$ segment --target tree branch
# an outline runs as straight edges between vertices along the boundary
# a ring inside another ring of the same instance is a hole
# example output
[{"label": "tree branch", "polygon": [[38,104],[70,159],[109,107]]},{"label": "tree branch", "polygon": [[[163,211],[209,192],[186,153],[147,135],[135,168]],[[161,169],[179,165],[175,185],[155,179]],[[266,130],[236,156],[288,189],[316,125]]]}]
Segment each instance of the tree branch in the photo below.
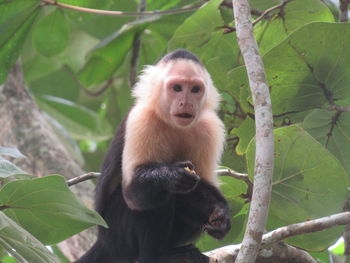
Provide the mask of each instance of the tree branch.
[{"label": "tree branch", "polygon": [[183,13],[193,11],[198,9],[202,5],[197,5],[185,7],[177,9],[168,10],[160,11],[155,11],[133,12],[129,12],[117,11],[105,10],[88,8],[70,5],[68,4],[58,2],[54,0],[38,0],[40,1],[47,5],[51,5],[80,12],[91,13],[99,15],[120,16],[136,16],[163,15],[167,15]]},{"label": "tree branch", "polygon": [[90,90],[84,86],[76,76],[75,74],[68,65],[64,65],[63,68],[70,76],[73,79],[80,89],[82,89],[86,94],[90,96],[95,97],[102,95],[109,87],[111,87],[114,81],[114,77],[110,77],[107,81],[102,87],[95,91]]},{"label": "tree branch", "polygon": [[339,0],[339,5],[340,11],[339,18],[339,22],[348,22],[348,15],[349,11],[348,7],[350,3],[350,0]]},{"label": "tree branch", "polygon": [[[268,247],[274,246],[283,240],[287,238],[303,234],[311,233],[328,229],[333,227],[342,225],[346,225],[350,223],[350,212],[344,212],[333,215],[317,219],[285,226],[272,231],[263,235],[261,249],[257,258],[257,262],[261,262],[262,259],[266,253],[262,253],[270,248]],[[235,259],[241,246],[241,244],[237,245],[232,245],[223,247],[206,253],[206,255],[211,257],[211,262],[233,262]],[[307,261],[280,261],[283,262],[317,262],[311,258]],[[300,256],[307,258],[308,256],[304,254]],[[292,252],[296,254],[296,251]],[[300,251],[297,253],[300,254]]]},{"label": "tree branch", "polygon": [[281,227],[268,233],[263,236],[263,240],[261,246],[263,249],[273,244],[290,237],[308,233],[316,232],[337,226],[349,224],[350,222],[350,212],[343,212],[340,213],[317,219]]},{"label": "tree branch", "polygon": [[[83,170],[70,154],[69,149],[55,132],[53,128],[43,112],[39,109],[34,100],[28,91],[25,85],[21,68],[17,63],[11,70],[8,76],[6,83],[0,86],[0,141],[3,146],[18,148],[27,158],[17,159],[13,162],[25,171],[39,177],[51,174],[58,174],[67,175],[66,179],[83,174]],[[72,260],[79,258],[81,254],[91,246],[96,237],[94,231],[88,230],[67,240],[60,244],[60,248],[64,247],[63,252]],[[93,183],[79,184],[72,189],[79,198],[89,207],[93,207],[93,198],[91,194],[94,190]]]},{"label": "tree branch", "polygon": [[100,173],[94,172],[90,172],[85,174],[84,174],[73,178],[68,180],[67,181],[67,185],[70,186],[75,185],[79,183],[84,181],[93,179],[97,178],[102,174]]},{"label": "tree branch", "polygon": [[[305,251],[291,246],[283,243],[277,243],[268,248],[262,249],[259,252],[255,263],[317,263],[315,259]],[[241,245],[235,245],[227,246],[210,252],[204,253],[210,257],[210,263],[214,263],[235,262],[238,253]]]},{"label": "tree branch", "polygon": [[240,49],[245,63],[252,95],[255,113],[256,139],[256,150],[254,174],[254,186],[252,199],[247,226],[241,248],[235,263],[254,263],[258,252],[268,213],[268,209],[271,196],[273,168],[273,155],[274,151],[273,132],[273,122],[271,101],[262,60],[259,51],[257,43],[253,35],[253,27],[250,21],[250,7],[247,0],[233,0],[235,22],[237,31],[237,37]]}]

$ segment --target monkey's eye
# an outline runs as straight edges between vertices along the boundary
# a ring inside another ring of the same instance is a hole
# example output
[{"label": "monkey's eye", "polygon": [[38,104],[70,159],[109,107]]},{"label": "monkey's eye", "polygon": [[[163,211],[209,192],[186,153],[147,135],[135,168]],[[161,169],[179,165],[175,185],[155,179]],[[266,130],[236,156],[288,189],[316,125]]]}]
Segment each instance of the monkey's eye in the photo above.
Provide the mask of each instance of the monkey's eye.
[{"label": "monkey's eye", "polygon": [[193,86],[191,90],[192,93],[198,93],[200,91],[200,87],[198,86]]},{"label": "monkey's eye", "polygon": [[181,85],[177,84],[176,84],[172,87],[175,92],[181,92],[182,90],[182,89]]}]

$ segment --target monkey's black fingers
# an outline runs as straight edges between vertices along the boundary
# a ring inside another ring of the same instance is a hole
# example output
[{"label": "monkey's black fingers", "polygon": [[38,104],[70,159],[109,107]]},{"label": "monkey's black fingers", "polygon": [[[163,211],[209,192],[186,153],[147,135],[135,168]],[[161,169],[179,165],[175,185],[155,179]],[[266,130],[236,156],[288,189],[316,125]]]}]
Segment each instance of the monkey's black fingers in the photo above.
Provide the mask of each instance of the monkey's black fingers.
[{"label": "monkey's black fingers", "polygon": [[210,216],[207,224],[204,225],[204,230],[208,232],[208,234],[212,236],[217,239],[221,239],[228,233],[231,228],[231,223],[228,209],[225,205],[224,207],[216,206],[214,210]]},{"label": "monkey's black fingers", "polygon": [[190,192],[195,189],[200,179],[198,175],[189,173],[185,171],[181,168],[178,172],[175,178],[170,183],[170,192],[178,194],[185,194]]},{"label": "monkey's black fingers", "polygon": [[177,167],[186,168],[186,167],[190,169],[190,170],[194,170],[195,167],[194,166],[192,162],[188,160],[185,161],[177,162],[173,165]]}]

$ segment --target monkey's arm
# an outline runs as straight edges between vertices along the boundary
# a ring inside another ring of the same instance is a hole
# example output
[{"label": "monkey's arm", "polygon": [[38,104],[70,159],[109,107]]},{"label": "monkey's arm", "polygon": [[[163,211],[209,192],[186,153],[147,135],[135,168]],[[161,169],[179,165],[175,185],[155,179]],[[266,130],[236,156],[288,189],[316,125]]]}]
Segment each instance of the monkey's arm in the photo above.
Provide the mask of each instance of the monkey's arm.
[{"label": "monkey's arm", "polygon": [[136,210],[145,210],[155,208],[160,206],[167,202],[167,201],[172,194],[185,194],[193,190],[196,186],[199,180],[199,176],[186,171],[184,167],[192,167],[191,162],[187,161],[173,164],[150,163],[138,166],[134,172],[133,178],[127,186],[124,186],[123,192],[125,200],[130,208]]}]

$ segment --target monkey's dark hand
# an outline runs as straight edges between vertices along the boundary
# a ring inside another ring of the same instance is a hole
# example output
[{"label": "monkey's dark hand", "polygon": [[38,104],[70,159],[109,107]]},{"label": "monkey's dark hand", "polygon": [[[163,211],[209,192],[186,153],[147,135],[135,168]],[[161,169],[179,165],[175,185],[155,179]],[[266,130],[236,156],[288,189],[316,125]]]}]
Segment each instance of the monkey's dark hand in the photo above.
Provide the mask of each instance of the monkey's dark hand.
[{"label": "monkey's dark hand", "polygon": [[186,161],[182,162],[178,162],[173,165],[171,171],[171,175],[172,175],[169,179],[169,192],[179,194],[185,194],[191,192],[197,186],[198,182],[200,179],[198,175],[194,172],[190,172],[194,169],[194,165],[189,161]]},{"label": "monkey's dark hand", "polygon": [[221,239],[230,231],[231,227],[230,215],[229,210],[227,205],[226,204],[224,205],[216,205],[214,209],[210,216],[209,215],[208,223],[204,225],[204,230],[208,232],[208,234],[217,239]]}]

